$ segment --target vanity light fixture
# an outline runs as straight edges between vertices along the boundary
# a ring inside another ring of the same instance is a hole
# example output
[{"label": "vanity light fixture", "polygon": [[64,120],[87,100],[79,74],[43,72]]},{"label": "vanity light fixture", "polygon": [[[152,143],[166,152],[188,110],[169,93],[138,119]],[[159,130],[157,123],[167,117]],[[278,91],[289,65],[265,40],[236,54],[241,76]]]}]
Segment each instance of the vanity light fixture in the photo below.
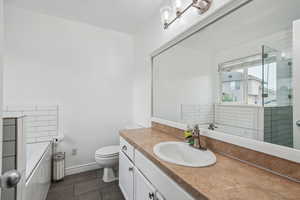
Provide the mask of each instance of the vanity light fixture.
[{"label": "vanity light fixture", "polygon": [[[189,5],[184,8],[182,8],[182,1],[180,0],[172,0],[173,8],[173,10],[170,6],[166,6],[162,8],[161,9],[161,17],[164,28],[165,29],[166,29],[173,23],[178,19],[187,11],[191,8],[195,8],[198,9],[200,14],[202,14],[209,10],[210,7],[213,1],[214,0],[192,0],[192,1]],[[175,12],[175,16],[170,21],[170,18],[172,14],[172,10],[176,11]]]}]

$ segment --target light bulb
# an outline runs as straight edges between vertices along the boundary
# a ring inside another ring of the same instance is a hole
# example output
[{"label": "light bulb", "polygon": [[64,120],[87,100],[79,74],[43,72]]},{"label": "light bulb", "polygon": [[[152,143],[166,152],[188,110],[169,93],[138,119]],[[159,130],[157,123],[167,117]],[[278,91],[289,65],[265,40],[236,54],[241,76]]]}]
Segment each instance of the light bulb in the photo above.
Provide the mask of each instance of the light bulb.
[{"label": "light bulb", "polygon": [[182,3],[182,1],[180,0],[173,0],[173,4],[176,11],[176,12],[181,11]]},{"label": "light bulb", "polygon": [[169,13],[166,9],[163,14],[164,21],[168,21],[169,19]]},{"label": "light bulb", "polygon": [[171,12],[171,8],[167,6],[162,8],[161,7],[160,13],[161,11],[161,18],[162,22],[164,25],[164,26],[168,23],[170,16]]}]

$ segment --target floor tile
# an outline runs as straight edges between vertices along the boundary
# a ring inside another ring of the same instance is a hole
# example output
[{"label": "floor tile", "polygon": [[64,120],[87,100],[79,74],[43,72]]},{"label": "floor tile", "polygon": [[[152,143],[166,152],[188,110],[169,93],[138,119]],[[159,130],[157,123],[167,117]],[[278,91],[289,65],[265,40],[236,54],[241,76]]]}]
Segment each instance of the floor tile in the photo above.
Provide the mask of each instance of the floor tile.
[{"label": "floor tile", "polygon": [[119,187],[118,182],[114,182],[112,183],[108,186],[107,186],[100,188],[100,191],[111,192],[121,192],[120,188]]},{"label": "floor tile", "polygon": [[100,188],[99,181],[98,179],[93,179],[93,180],[81,182],[80,183],[76,183],[74,186],[74,194],[77,195],[78,195],[92,191],[98,190]]},{"label": "floor tile", "polygon": [[56,191],[56,192],[60,192],[65,190],[69,191],[71,189],[69,188],[74,188],[74,184],[72,183],[67,183],[69,184],[64,183],[60,182],[62,183],[52,183],[50,187],[49,192]]},{"label": "floor tile", "polygon": [[99,191],[94,191],[86,193],[76,196],[75,199],[76,200],[102,200],[101,196]]},{"label": "floor tile", "polygon": [[77,195],[85,193],[91,191],[98,190],[104,187],[112,185],[112,183],[106,183],[101,180],[102,179],[97,178],[92,180],[81,182],[74,184],[74,189],[75,195]]},{"label": "floor tile", "polygon": [[97,178],[97,173],[101,173],[99,172],[104,170],[93,170],[91,171],[85,172],[73,175],[67,176],[64,179],[64,180],[57,182],[55,182],[51,184],[51,188],[53,188],[65,186],[77,183],[84,181],[92,180]]},{"label": "floor tile", "polygon": [[72,184],[68,185],[62,185],[58,187],[52,188],[51,186],[49,192],[64,193],[70,194],[74,194],[74,185]]},{"label": "floor tile", "polygon": [[112,192],[108,193],[109,192],[105,193],[106,192],[102,193],[102,200],[125,200],[122,194],[120,193],[115,192],[111,193]]},{"label": "floor tile", "polygon": [[47,200],[73,200],[74,198],[74,186],[72,185],[68,185],[70,186],[65,186],[60,188],[56,188],[52,190],[49,190],[47,198]]},{"label": "floor tile", "polygon": [[103,176],[103,170],[98,170],[97,169],[96,174],[98,178],[102,178]]},{"label": "floor tile", "polygon": [[97,174],[103,171],[104,170],[91,170],[93,171],[89,171],[74,175],[73,175],[75,178],[77,182],[90,180],[93,179],[97,178]]},{"label": "floor tile", "polygon": [[100,189],[101,197],[102,195],[102,200],[124,200],[124,198],[118,185],[118,183],[115,183],[111,185]]},{"label": "floor tile", "polygon": [[63,181],[52,183],[46,200],[124,200],[121,192],[118,186],[118,181],[113,182],[109,183],[105,183],[102,179],[103,169],[99,170],[95,170],[78,174],[65,177]]}]

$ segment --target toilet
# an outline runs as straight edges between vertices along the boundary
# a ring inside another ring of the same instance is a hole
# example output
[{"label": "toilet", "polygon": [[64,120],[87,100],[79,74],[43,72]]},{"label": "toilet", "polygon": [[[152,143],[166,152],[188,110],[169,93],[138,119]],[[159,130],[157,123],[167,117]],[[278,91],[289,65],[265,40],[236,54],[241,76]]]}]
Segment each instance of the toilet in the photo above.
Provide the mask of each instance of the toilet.
[{"label": "toilet", "polygon": [[102,178],[104,182],[110,182],[118,180],[118,177],[113,169],[117,167],[119,159],[119,145],[111,145],[113,146],[109,146],[103,147],[99,149],[95,152],[95,160],[100,166],[100,167],[104,168],[103,177],[104,178]]}]

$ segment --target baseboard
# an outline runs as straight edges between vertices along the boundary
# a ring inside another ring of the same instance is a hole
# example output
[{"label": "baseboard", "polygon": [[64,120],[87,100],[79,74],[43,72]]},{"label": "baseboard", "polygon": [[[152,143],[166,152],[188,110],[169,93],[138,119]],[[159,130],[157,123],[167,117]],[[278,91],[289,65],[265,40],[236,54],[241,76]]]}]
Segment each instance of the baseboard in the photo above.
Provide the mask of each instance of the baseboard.
[{"label": "baseboard", "polygon": [[73,166],[66,168],[66,175],[70,175],[79,173],[92,170],[98,169],[101,167],[95,162],[86,164],[82,165],[79,165]]}]

